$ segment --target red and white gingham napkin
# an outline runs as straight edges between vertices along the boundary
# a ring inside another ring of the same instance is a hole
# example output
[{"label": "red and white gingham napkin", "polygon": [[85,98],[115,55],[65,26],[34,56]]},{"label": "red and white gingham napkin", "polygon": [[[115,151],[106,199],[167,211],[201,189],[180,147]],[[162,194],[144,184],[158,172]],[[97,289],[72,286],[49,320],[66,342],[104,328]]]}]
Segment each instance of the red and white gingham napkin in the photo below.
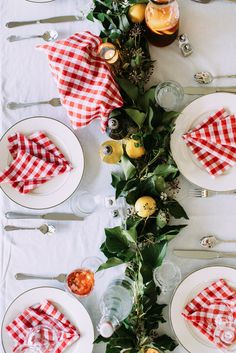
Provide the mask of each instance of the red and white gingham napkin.
[{"label": "red and white gingham napkin", "polygon": [[212,176],[220,175],[236,164],[236,119],[234,115],[229,115],[223,108],[194,128],[194,129],[183,135],[183,138],[190,149],[195,156],[205,168]]},{"label": "red and white gingham napkin", "polygon": [[[80,334],[76,327],[70,323],[60,311],[49,301],[45,300],[43,303],[37,304],[26,309],[7,326],[6,329],[8,333],[13,340],[14,344],[13,353],[21,346],[26,344],[27,336],[30,331],[28,330],[40,325],[43,325],[48,328],[45,332],[45,337],[48,337],[54,347],[55,341],[58,341],[56,348],[54,353],[61,353],[69,346],[80,338]],[[52,327],[55,331],[50,332],[50,327]],[[42,334],[43,337],[43,331]]]},{"label": "red and white gingham napkin", "polygon": [[98,49],[101,43],[101,39],[97,36],[89,32],[82,33],[77,33],[64,40],[59,40],[52,44],[40,45],[37,48],[45,51],[48,55],[49,65],[58,88],[62,104],[66,109],[71,122],[72,127],[75,129],[85,126],[95,119],[101,119],[102,130],[105,130],[110,112],[116,108],[123,106],[123,101],[108,64],[98,56]]},{"label": "red and white gingham napkin", "polygon": [[235,290],[231,289],[223,279],[220,279],[209,286],[202,291],[193,299],[186,306],[182,315],[189,321],[204,335],[211,341],[214,341],[217,346],[226,348],[227,346],[223,344],[219,337],[220,335],[220,328],[217,327],[217,319],[219,316],[224,318],[228,317],[232,322],[236,319],[236,294]]},{"label": "red and white gingham napkin", "polygon": [[12,156],[13,160],[9,166],[0,174],[0,183],[9,183],[21,193],[25,194],[28,193],[40,185],[48,181],[54,177],[61,174],[72,170],[71,164],[66,160],[64,156],[49,138],[42,132],[37,132],[27,137],[20,133],[16,133],[8,137],[9,145],[9,151]]}]

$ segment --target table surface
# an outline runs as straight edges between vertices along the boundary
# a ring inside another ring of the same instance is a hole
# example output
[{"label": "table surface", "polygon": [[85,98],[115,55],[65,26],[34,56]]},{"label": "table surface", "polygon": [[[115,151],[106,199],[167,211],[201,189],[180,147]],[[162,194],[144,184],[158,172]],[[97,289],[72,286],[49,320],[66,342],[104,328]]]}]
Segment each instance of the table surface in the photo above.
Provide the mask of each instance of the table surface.
[{"label": "table surface", "polygon": [[[86,20],[82,22],[28,26],[11,29],[4,28],[7,21],[39,19],[54,16],[76,14],[89,3],[84,0],[59,0],[43,4],[31,3],[24,0],[0,0],[1,26],[1,94],[1,106],[0,133],[3,133],[16,122],[26,117],[39,116],[47,116],[69,123],[63,107],[38,106],[14,111],[6,110],[6,103],[10,101],[27,102],[45,100],[58,96],[55,84],[50,73],[46,57],[42,52],[35,50],[36,45],[42,43],[42,39],[33,39],[14,43],[10,43],[5,39],[12,34],[20,35],[41,34],[46,30],[54,28],[59,32],[59,38],[64,38],[78,31],[89,30],[99,35],[99,25]],[[39,274],[56,274],[70,271],[77,267],[86,256],[103,256],[98,250],[104,238],[104,228],[112,226],[114,222],[105,210],[101,208],[82,222],[64,223],[56,223],[57,233],[48,239],[35,232],[15,232],[7,234],[3,229],[7,222],[4,216],[5,211],[25,211],[23,208],[13,203],[1,192],[0,197],[1,226],[0,247],[0,313],[2,317],[7,307],[15,297],[27,289],[45,284],[63,288],[59,283],[43,281],[17,281],[13,278],[16,272],[25,272]],[[176,42],[165,48],[151,48],[152,59],[156,59],[155,70],[149,84],[153,85],[160,81],[171,79],[178,81],[182,86],[193,85],[193,73],[203,70],[211,71],[215,75],[236,73],[235,63],[236,51],[236,24],[235,20],[236,4],[225,0],[214,0],[209,4],[204,5],[187,0],[179,0],[181,12],[181,33],[187,33],[195,51],[190,57],[183,58]],[[235,238],[236,220],[236,197],[219,195],[206,199],[192,199],[188,197],[188,191],[191,186],[186,180],[180,178],[181,189],[178,198],[190,217],[188,225],[169,246],[168,258],[180,266],[183,277],[195,270],[210,264],[223,264],[235,266],[233,260],[204,261],[175,258],[172,253],[172,248],[199,248],[199,239],[206,234],[214,234],[224,239]],[[76,132],[84,151],[86,164],[85,172],[80,188],[105,197],[114,193],[110,183],[110,173],[113,168],[101,163],[97,153],[100,143],[108,138],[101,133],[98,120],[89,126]],[[94,294],[83,302],[91,315],[95,327],[99,318],[98,301],[108,282],[114,275],[120,273],[121,269],[109,269],[98,282]],[[60,212],[70,212],[70,202],[68,201],[52,210]],[[22,221],[14,221],[14,223],[24,225],[39,225],[40,221]],[[236,79],[218,81],[219,85],[236,85]],[[225,245],[219,248],[225,250],[236,251],[236,244]],[[94,353],[104,352],[104,345],[95,345]],[[168,323],[161,330],[173,335]],[[197,97],[186,97],[185,104]],[[183,347],[177,346],[176,352],[184,352]]]}]

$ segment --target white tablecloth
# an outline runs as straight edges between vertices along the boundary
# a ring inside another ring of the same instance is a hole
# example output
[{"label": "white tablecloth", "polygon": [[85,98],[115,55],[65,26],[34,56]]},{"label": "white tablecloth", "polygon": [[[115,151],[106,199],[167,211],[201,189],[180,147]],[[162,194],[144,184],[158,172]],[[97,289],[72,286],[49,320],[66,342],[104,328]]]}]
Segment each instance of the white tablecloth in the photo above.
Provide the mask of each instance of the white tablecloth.
[{"label": "white tablecloth", "polygon": [[[37,19],[53,16],[77,14],[80,9],[87,5],[87,1],[79,0],[60,0],[43,4],[31,3],[24,0],[1,0],[0,8],[1,20],[1,105],[2,109],[0,130],[1,134],[18,121],[27,117],[43,115],[68,123],[65,111],[62,107],[38,106],[16,111],[6,110],[6,103],[10,101],[29,101],[45,100],[58,96],[55,84],[50,73],[45,55],[35,49],[35,45],[41,43],[40,39],[10,43],[5,39],[10,35],[15,34],[19,35],[40,34],[49,29],[53,28],[57,30],[61,39],[77,31],[90,30],[98,35],[99,31],[98,25],[88,21],[50,25],[37,25],[8,29],[4,26],[7,21]],[[36,281],[16,281],[13,276],[17,272],[27,272],[43,274],[56,274],[69,271],[79,266],[84,257],[92,255],[103,256],[98,250],[104,238],[104,227],[112,226],[113,222],[105,210],[101,209],[81,223],[56,223],[57,233],[50,238],[41,236],[37,233],[15,232],[11,234],[3,231],[3,226],[7,223],[3,213],[7,211],[24,211],[24,209],[10,201],[0,192],[1,229],[0,244],[0,308],[1,318],[10,302],[22,292],[34,286],[49,285],[61,287],[59,283]],[[193,73],[202,70],[208,70],[215,74],[236,73],[235,65],[236,51],[236,4],[222,0],[212,0],[211,4],[203,5],[187,0],[179,0],[181,11],[181,32],[187,33],[194,49],[194,54],[187,58],[182,57],[176,42],[164,49],[151,48],[152,57],[157,60],[155,70],[149,85],[155,84],[159,80],[173,79],[184,85],[193,85]],[[181,179],[182,188],[178,196],[179,200],[185,208],[190,218],[188,225],[170,245],[168,257],[176,262],[180,267],[184,276],[194,270],[209,264],[209,262],[196,260],[178,259],[172,255],[172,249],[178,247],[199,248],[199,237],[208,234],[214,234],[228,240],[235,236],[236,222],[236,196],[218,196],[206,199],[190,199],[188,195],[189,183]],[[107,138],[100,132],[99,123],[95,122],[88,127],[76,133],[84,150],[86,163],[85,172],[80,189],[88,189],[95,194],[112,195],[114,191],[110,185],[110,174],[111,168],[101,162],[98,155],[99,144]],[[96,287],[95,293],[84,302],[96,326],[98,318],[98,301],[104,289],[114,273],[120,273],[118,268],[106,272]],[[70,212],[69,201],[53,210]],[[13,221],[17,225],[42,224],[38,221]],[[222,85],[236,85],[236,80],[220,80]],[[233,260],[221,260],[216,263],[235,265]],[[93,352],[104,352],[104,347],[96,345]],[[220,249],[236,250],[236,246],[225,246]],[[168,323],[161,330],[171,333]],[[184,352],[183,348],[179,346],[175,352]],[[191,99],[186,96],[186,103]]]}]

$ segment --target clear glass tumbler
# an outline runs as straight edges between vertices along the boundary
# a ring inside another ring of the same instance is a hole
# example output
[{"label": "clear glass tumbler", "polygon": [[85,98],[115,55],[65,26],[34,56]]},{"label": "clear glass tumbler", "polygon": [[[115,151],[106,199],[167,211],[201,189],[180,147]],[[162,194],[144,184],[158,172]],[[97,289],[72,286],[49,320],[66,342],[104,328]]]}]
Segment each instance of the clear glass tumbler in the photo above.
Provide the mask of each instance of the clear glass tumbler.
[{"label": "clear glass tumbler", "polygon": [[168,81],[158,84],[155,92],[155,99],[158,105],[164,109],[166,111],[179,111],[180,108],[183,101],[184,95],[184,91],[182,87],[178,82],[172,81]]}]

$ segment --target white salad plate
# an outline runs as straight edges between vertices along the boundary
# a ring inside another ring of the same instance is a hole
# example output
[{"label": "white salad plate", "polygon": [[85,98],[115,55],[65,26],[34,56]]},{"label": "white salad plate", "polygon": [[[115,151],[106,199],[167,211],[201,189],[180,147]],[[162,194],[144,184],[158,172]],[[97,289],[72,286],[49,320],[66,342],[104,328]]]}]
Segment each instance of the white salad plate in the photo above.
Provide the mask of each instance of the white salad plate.
[{"label": "white salad plate", "polygon": [[180,171],[184,177],[194,184],[199,186],[202,188],[217,191],[228,191],[236,189],[236,167],[232,167],[222,175],[213,177],[208,173],[192,153],[183,140],[182,135],[195,127],[204,120],[217,111],[223,108],[232,114],[236,114],[236,95],[229,93],[213,93],[215,94],[206,95],[197,99],[188,105],[180,114],[176,121],[175,129],[171,137],[171,150],[175,161]]},{"label": "white salad plate", "polygon": [[88,313],[82,304],[74,297],[70,294],[60,289],[51,287],[37,287],[39,288],[34,288],[27,291],[18,296],[10,305],[7,310],[3,319],[1,331],[1,336],[3,348],[5,353],[12,353],[13,345],[10,337],[6,330],[6,326],[22,312],[28,307],[46,300],[51,301],[65,316],[80,332],[80,338],[65,350],[65,353],[91,353],[93,349],[94,331],[92,322]]},{"label": "white salad plate", "polygon": [[236,269],[223,266],[211,266],[195,271],[184,279],[179,285],[175,291],[170,306],[170,319],[172,327],[179,342],[188,352],[195,353],[216,353],[220,350],[215,346],[199,331],[187,320],[181,315],[186,305],[201,291],[215,281],[223,278],[231,287],[236,289]]},{"label": "white salad plate", "polygon": [[16,132],[20,132],[27,136],[37,131],[42,131],[49,137],[64,155],[67,160],[72,164],[73,170],[53,178],[49,181],[35,189],[31,192],[27,194],[21,194],[9,184],[0,184],[3,191],[11,200],[24,207],[32,209],[44,209],[56,206],[68,199],[76,190],[82,178],[84,167],[84,158],[82,149],[78,139],[71,129],[62,123],[54,119],[45,117],[33,117],[22,120],[11,127],[3,136],[0,141],[0,170],[3,171],[10,163],[12,158],[8,149],[8,137]]},{"label": "white salad plate", "polygon": [[34,3],[48,3],[56,0],[26,0],[26,1]]}]

